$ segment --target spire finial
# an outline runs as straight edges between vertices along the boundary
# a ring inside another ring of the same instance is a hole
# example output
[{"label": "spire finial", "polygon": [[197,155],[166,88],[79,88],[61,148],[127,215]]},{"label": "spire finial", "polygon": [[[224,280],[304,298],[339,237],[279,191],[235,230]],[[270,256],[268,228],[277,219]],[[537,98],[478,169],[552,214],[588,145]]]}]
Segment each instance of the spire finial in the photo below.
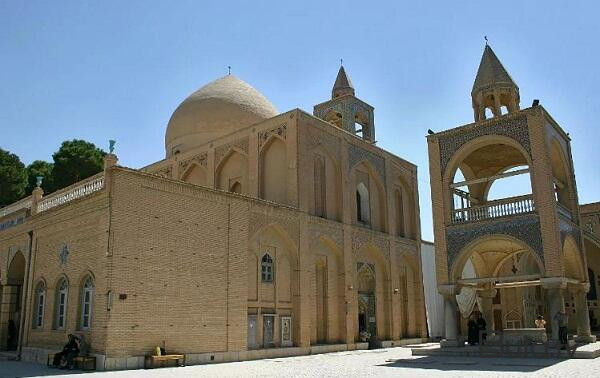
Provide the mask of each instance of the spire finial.
[{"label": "spire finial", "polygon": [[340,58],[340,66],[343,66],[343,60],[344,59]]},{"label": "spire finial", "polygon": [[228,75],[231,75],[231,66],[228,66]]},{"label": "spire finial", "polygon": [[484,36],[485,44],[487,47],[488,45],[488,40],[487,36]]}]

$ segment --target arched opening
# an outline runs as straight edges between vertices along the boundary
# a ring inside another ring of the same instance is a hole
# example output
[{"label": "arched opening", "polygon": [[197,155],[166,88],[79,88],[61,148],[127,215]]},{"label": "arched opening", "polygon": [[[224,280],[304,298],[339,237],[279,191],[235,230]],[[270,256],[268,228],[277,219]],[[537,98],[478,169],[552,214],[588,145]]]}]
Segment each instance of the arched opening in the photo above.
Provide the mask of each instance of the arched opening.
[{"label": "arched opening", "polygon": [[535,210],[532,193],[531,179],[529,173],[529,162],[526,154],[519,145],[502,137],[495,137],[487,143],[473,142],[473,147],[465,146],[463,152],[457,154],[448,170],[451,174],[450,187],[453,209],[451,218],[453,223],[469,222],[514,215],[528,213]]},{"label": "arched opening", "polygon": [[[386,199],[384,188],[379,178],[380,177],[375,168],[368,161],[362,161],[353,171],[353,175],[355,186],[355,196],[356,200],[353,221],[361,225],[367,225],[375,231],[387,232],[387,227],[386,218],[387,214]],[[389,210],[394,212],[393,208]]]},{"label": "arched opening", "polygon": [[366,186],[362,181],[356,186],[356,217],[358,222],[361,223],[368,224],[370,219],[370,209],[369,192]]},{"label": "arched opening", "polygon": [[331,110],[325,115],[324,120],[340,128],[343,128],[343,119],[342,114],[334,110]]},{"label": "arched opening", "polygon": [[80,299],[80,308],[79,325],[81,330],[87,330],[91,329],[92,319],[93,297],[94,289],[94,285],[93,280],[91,276],[87,276],[84,280],[81,288]]},{"label": "arched opening", "polygon": [[374,266],[365,263],[364,262],[358,271],[357,283],[358,281],[358,299],[359,303],[358,326],[359,335],[364,332],[367,332],[373,336],[377,335],[376,310],[376,289],[375,270]]},{"label": "arched opening", "polygon": [[3,311],[8,316],[5,324],[6,330],[0,334],[4,334],[6,338],[2,344],[6,346],[8,350],[16,350],[19,341],[18,339],[21,317],[24,316],[22,307],[23,291],[23,287],[25,272],[25,258],[21,252],[17,251],[14,255],[10,263],[7,273],[7,277],[6,286],[3,287],[2,300]]},{"label": "arched opening", "polygon": [[61,278],[58,282],[56,286],[55,308],[54,317],[54,329],[61,330],[66,327],[67,308],[68,290],[68,283],[66,278]]},{"label": "arched opening", "polygon": [[239,181],[235,180],[231,186],[229,191],[233,193],[241,194],[243,193],[242,189],[242,185]]},{"label": "arched opening", "polygon": [[312,184],[313,190],[308,199],[310,214],[324,218],[334,220],[339,220],[341,216],[341,205],[340,178],[339,166],[326,149],[319,145],[312,150],[312,172],[309,172],[313,179]]},{"label": "arched opening", "polygon": [[40,281],[36,286],[34,294],[34,300],[32,324],[33,328],[39,329],[43,329],[44,320],[44,316],[46,304],[46,286],[44,282]]},{"label": "arched opening", "polygon": [[555,199],[558,205],[560,213],[571,220],[573,209],[571,198],[570,171],[568,163],[560,143],[554,138],[550,144],[550,155],[553,178],[553,183],[555,194]]},{"label": "arched opening", "polygon": [[287,158],[286,145],[280,138],[273,137],[263,149],[261,153],[260,170],[261,174],[260,187],[261,198],[283,204],[287,203]]},{"label": "arched opening", "polygon": [[242,190],[247,187],[247,176],[248,166],[246,156],[234,150],[219,164],[219,165],[216,171],[216,175],[215,180],[217,189],[230,191],[237,182],[241,185],[235,188],[245,194]]},{"label": "arched opening", "polygon": [[184,174],[182,177],[182,180],[195,185],[206,186],[207,184],[207,176],[204,168],[196,164],[192,164]]},{"label": "arched opening", "polygon": [[[521,327],[529,328],[534,327],[534,322],[538,314],[547,314],[545,292],[541,286],[541,278],[543,274],[543,265],[535,253],[524,243],[516,239],[500,235],[493,235],[478,240],[472,243],[462,251],[452,268],[452,275],[462,288],[457,300],[462,320],[461,325],[462,331],[466,331],[467,319],[473,310],[479,309],[489,329],[501,330],[506,327],[506,318],[509,311],[518,313]],[[518,319],[512,319],[509,327],[515,327]]]},{"label": "arched opening", "polygon": [[578,246],[576,242],[571,236],[567,236],[563,244],[563,250],[562,257],[563,259],[564,273],[567,278],[575,279],[579,281],[584,281],[585,279],[584,269],[583,262]]},{"label": "arched opening", "polygon": [[369,119],[367,115],[363,113],[356,113],[354,121],[354,134],[362,139],[367,140],[370,138],[370,126]]},{"label": "arched opening", "polygon": [[338,247],[331,239],[322,236],[312,243],[310,249],[314,257],[314,299],[311,298],[314,310],[311,314],[311,344],[338,343],[344,339],[346,321],[344,316],[345,312],[345,305],[343,267],[343,261],[341,252]]}]

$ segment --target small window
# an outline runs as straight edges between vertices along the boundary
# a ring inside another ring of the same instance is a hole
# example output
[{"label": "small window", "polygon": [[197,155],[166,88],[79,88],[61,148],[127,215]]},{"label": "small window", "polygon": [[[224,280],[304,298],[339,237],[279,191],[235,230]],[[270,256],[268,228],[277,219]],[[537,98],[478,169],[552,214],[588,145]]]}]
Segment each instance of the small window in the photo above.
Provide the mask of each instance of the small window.
[{"label": "small window", "polygon": [[261,276],[262,282],[273,282],[273,263],[272,259],[269,254],[265,254],[262,259],[261,262]]},{"label": "small window", "polygon": [[66,280],[62,279],[57,287],[56,303],[55,322],[55,329],[64,329],[66,322],[67,299],[68,289],[68,285]]},{"label": "small window", "polygon": [[92,303],[93,297],[93,284],[92,280],[89,276],[85,281],[82,288],[81,299],[81,321],[80,325],[82,330],[89,330],[91,326]]},{"label": "small window", "polygon": [[35,304],[34,322],[33,323],[34,328],[42,329],[43,325],[43,321],[45,304],[45,297],[46,289],[44,284],[40,283],[36,289]]},{"label": "small window", "polygon": [[370,209],[369,208],[369,193],[367,188],[362,182],[357,185],[356,196],[356,215],[358,223],[363,223],[368,224],[369,222]]}]

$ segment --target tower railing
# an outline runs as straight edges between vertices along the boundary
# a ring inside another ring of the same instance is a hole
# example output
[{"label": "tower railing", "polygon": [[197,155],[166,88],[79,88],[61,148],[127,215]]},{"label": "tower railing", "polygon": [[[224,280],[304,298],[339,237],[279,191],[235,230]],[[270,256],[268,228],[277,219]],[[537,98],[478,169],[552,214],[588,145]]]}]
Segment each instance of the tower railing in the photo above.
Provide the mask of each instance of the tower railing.
[{"label": "tower railing", "polygon": [[452,223],[455,224],[472,222],[503,217],[530,213],[535,211],[535,205],[533,199],[533,194],[506,198],[498,200],[489,201],[483,205],[453,210],[452,215]]}]

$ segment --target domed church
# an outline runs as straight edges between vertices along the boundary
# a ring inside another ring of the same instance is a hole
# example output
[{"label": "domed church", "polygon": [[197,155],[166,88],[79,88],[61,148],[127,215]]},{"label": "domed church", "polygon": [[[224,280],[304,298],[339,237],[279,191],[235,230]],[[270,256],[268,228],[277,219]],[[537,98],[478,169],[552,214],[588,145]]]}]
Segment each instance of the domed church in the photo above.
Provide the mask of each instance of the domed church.
[{"label": "domed church", "polygon": [[[119,166],[113,150],[105,157],[105,171],[46,197],[39,186],[31,196],[0,210],[0,289],[2,301],[0,316],[0,349],[14,348],[22,359],[46,362],[48,354],[62,349],[68,334],[85,335],[98,369],[139,368],[157,346],[184,356],[187,364],[218,362],[368,348],[368,339],[372,346],[394,346],[421,340],[427,336],[420,258],[420,229],[416,166],[376,146],[374,108],[357,97],[354,87],[343,66],[339,69],[329,100],[314,106],[313,115],[296,108],[281,114],[263,94],[232,74],[218,79],[190,94],[172,114],[165,134],[165,158],[139,170]],[[9,346],[8,324],[12,322],[17,330]]]}]

